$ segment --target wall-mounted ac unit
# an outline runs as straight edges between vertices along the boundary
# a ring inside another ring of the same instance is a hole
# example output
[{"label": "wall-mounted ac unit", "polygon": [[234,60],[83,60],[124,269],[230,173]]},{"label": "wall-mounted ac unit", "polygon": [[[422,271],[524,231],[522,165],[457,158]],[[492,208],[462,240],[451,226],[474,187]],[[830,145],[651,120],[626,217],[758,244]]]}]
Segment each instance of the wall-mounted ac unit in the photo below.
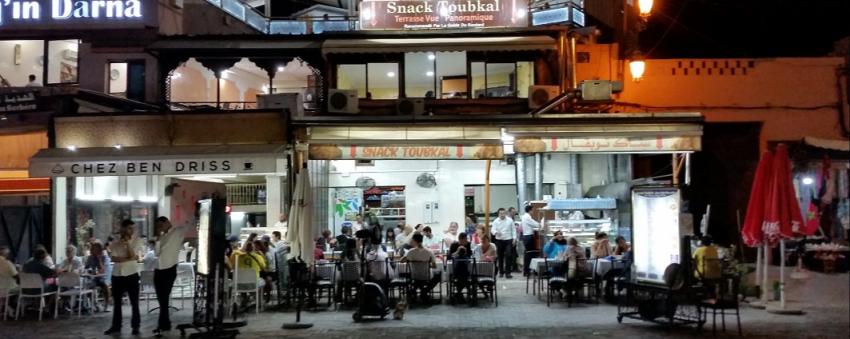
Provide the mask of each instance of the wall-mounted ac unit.
[{"label": "wall-mounted ac unit", "polygon": [[70,61],[77,61],[78,59],[78,52],[70,49],[64,49],[62,53],[63,60],[64,59]]},{"label": "wall-mounted ac unit", "polygon": [[304,117],[304,105],[300,93],[278,93],[276,94],[267,94],[257,95],[257,103],[259,109],[281,109],[288,113],[292,117]]},{"label": "wall-mounted ac unit", "polygon": [[396,110],[397,114],[402,115],[421,115],[425,113],[425,102],[423,98],[405,98],[396,100]]},{"label": "wall-mounted ac unit", "polygon": [[539,85],[537,86],[530,86],[529,89],[528,102],[529,108],[533,109],[538,108],[544,105],[553,99],[560,94],[560,90],[559,86],[545,86]]},{"label": "wall-mounted ac unit", "polygon": [[351,114],[355,113],[359,113],[359,104],[357,90],[350,90],[330,89],[328,97],[328,112],[333,113],[347,113]]}]

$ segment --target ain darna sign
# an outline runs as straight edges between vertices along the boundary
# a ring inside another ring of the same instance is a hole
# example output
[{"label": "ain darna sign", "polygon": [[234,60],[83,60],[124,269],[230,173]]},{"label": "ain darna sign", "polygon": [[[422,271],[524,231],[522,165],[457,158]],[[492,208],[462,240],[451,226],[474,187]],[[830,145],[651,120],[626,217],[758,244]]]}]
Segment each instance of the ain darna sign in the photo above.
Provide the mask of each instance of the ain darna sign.
[{"label": "ain darna sign", "polygon": [[34,23],[43,20],[63,21],[74,20],[127,19],[141,19],[143,15],[142,6],[142,0],[42,0],[38,1],[32,0],[0,0],[0,24],[20,24],[30,22]]}]

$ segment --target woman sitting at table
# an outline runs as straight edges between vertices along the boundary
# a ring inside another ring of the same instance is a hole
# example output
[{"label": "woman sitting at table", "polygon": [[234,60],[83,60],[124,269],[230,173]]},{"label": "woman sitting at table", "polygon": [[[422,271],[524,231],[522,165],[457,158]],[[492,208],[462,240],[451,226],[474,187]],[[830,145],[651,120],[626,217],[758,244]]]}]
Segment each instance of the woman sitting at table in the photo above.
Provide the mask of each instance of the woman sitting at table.
[{"label": "woman sitting at table", "polygon": [[597,232],[595,236],[595,240],[591,247],[591,258],[602,258],[607,257],[613,254],[612,249],[609,242],[607,234],[604,232]]},{"label": "woman sitting at table", "polygon": [[396,248],[396,236],[395,229],[391,228],[388,228],[385,233],[385,239],[384,237],[383,247],[384,251],[386,251],[390,249],[395,250]]},{"label": "woman sitting at table", "polygon": [[485,236],[480,237],[481,244],[474,249],[473,255],[476,260],[486,262],[491,262],[496,261],[497,257],[497,250],[496,245],[491,243],[489,236]]},{"label": "woman sitting at table", "polygon": [[476,246],[480,245],[481,244],[481,240],[486,234],[485,235],[486,231],[484,224],[476,224],[474,233],[470,235],[472,244]]},{"label": "woman sitting at table", "polygon": [[[104,249],[104,245],[99,241],[95,240],[90,247],[90,255],[86,258],[85,267],[88,273],[92,275],[91,284],[96,288],[100,289],[105,297],[104,300],[104,311],[108,310],[109,301],[111,292],[110,290],[112,270],[111,259]],[[99,311],[99,306],[95,305],[95,312]]]},{"label": "woman sitting at table", "polygon": [[553,237],[544,247],[544,254],[546,258],[551,259],[555,259],[562,255],[566,251],[568,246],[567,241],[564,237],[562,231],[555,231]]},{"label": "woman sitting at table", "polygon": [[57,268],[58,273],[70,272],[77,273],[81,273],[83,269],[83,263],[81,258],[76,256],[76,247],[72,245],[67,245],[65,255],[67,255]]},{"label": "woman sitting at table", "polygon": [[617,236],[615,240],[616,244],[614,248],[613,255],[617,256],[621,256],[627,254],[625,253],[630,251],[630,247],[623,236]]},{"label": "woman sitting at table", "polygon": [[569,245],[566,252],[558,258],[568,262],[568,278],[589,274],[589,269],[587,266],[587,260],[585,252],[585,249],[580,246],[576,238],[573,237],[568,240]]}]

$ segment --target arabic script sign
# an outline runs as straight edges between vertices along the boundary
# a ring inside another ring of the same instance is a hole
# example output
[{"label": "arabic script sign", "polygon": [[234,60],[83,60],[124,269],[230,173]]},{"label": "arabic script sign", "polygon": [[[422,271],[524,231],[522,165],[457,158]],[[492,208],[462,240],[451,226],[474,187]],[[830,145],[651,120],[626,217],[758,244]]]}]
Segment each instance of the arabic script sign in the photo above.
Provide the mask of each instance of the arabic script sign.
[{"label": "arabic script sign", "polygon": [[309,145],[309,159],[318,160],[359,159],[363,160],[378,159],[500,159],[504,156],[502,145],[492,145],[371,145],[367,146],[357,145]]},{"label": "arabic script sign", "polygon": [[584,138],[580,137],[570,138],[517,138],[514,147],[515,152],[522,153],[553,152],[673,152],[696,151],[701,150],[701,140],[699,136],[658,136],[656,137],[592,137]]},{"label": "arabic script sign", "polygon": [[17,112],[34,111],[38,109],[37,100],[37,95],[38,91],[24,91],[18,92],[0,94],[0,112],[4,113],[7,112]]},{"label": "arabic script sign", "polygon": [[360,6],[360,26],[362,30],[425,29],[452,29],[502,27],[524,27],[528,26],[527,12],[528,8],[527,0],[363,0]]}]

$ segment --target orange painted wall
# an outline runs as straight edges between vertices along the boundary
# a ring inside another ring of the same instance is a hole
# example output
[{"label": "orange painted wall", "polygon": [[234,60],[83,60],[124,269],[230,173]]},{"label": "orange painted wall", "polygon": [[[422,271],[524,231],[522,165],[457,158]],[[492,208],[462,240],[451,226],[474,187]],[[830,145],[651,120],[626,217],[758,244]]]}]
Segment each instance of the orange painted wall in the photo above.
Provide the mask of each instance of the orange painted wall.
[{"label": "orange painted wall", "polygon": [[[182,75],[178,78],[171,77],[171,100],[175,102],[202,102],[215,101],[215,94],[213,91],[211,95],[212,100],[210,100],[210,94],[207,89],[207,80],[200,71],[189,67],[180,67],[175,71]],[[215,87],[208,87],[214,90]]]},{"label": "orange painted wall", "polygon": [[241,93],[237,86],[235,82],[225,79],[221,79],[220,82],[221,94],[221,98],[220,96],[222,102],[238,102],[242,101],[240,97]]},{"label": "orange painted wall", "polygon": [[[663,111],[700,112],[704,114],[707,122],[761,122],[763,126],[760,137],[760,146],[763,151],[769,141],[798,140],[806,136],[834,139],[842,139],[838,116],[839,93],[837,87],[836,69],[843,65],[843,59],[832,57],[814,58],[736,59],[684,59],[648,60],[644,77],[638,82],[633,81],[625,62],[619,68],[625,73],[624,90],[619,96],[618,102],[638,105],[618,107],[622,111],[659,112]],[[845,101],[845,115],[850,112]],[[849,115],[844,121],[850,121]]]},{"label": "orange painted wall", "polygon": [[262,91],[255,88],[250,88],[245,91],[243,95],[244,99],[243,101],[248,102],[256,102],[257,100],[256,98],[258,94],[262,94],[263,92]]}]

